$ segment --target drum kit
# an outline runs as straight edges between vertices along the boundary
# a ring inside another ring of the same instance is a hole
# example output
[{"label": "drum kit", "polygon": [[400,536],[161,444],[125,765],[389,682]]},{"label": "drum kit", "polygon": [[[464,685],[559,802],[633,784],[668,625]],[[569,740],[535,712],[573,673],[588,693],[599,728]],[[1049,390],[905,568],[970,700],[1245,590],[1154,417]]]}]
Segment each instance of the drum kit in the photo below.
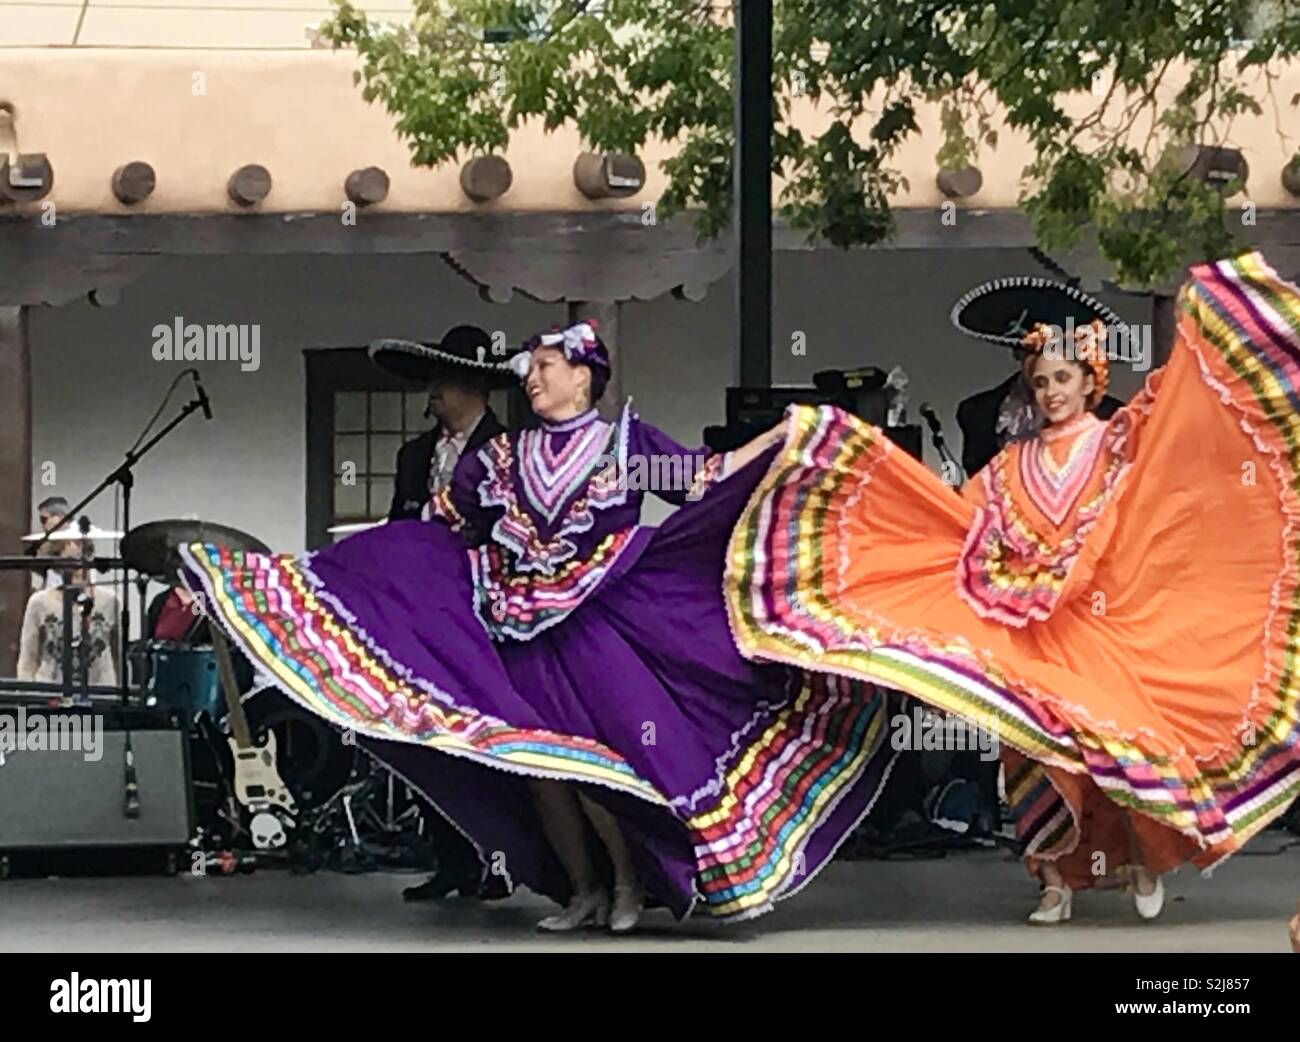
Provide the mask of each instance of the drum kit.
[{"label": "drum kit", "polygon": [[[228,646],[219,628],[202,618],[198,598],[191,606],[198,620],[185,641],[142,638],[125,648],[129,671],[122,688],[124,702],[175,715],[188,730],[196,828],[195,863],[217,872],[249,871],[261,864],[279,864],[299,872],[328,867],[344,871],[365,871],[380,867],[427,868],[437,859],[426,837],[416,794],[320,718],[297,705],[273,685],[257,683],[247,660]],[[143,620],[145,592],[151,581],[176,588],[181,570],[180,547],[194,543],[216,544],[232,551],[268,554],[271,550],[254,537],[233,527],[192,519],[150,521],[123,533],[72,528],[28,539],[120,539],[120,560],[96,559],[96,566],[117,565],[135,573]]]}]

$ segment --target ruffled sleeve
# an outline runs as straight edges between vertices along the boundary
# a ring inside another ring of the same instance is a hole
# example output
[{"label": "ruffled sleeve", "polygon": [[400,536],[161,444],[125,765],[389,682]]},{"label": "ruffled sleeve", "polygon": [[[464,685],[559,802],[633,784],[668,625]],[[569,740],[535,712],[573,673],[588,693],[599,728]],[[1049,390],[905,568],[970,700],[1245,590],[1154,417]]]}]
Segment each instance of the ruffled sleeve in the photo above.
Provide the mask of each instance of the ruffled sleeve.
[{"label": "ruffled sleeve", "polygon": [[725,455],[712,453],[706,447],[688,448],[677,442],[663,431],[632,416],[629,434],[628,470],[639,468],[643,471],[641,488],[653,492],[660,498],[673,505],[680,505],[688,500],[698,499],[709,485],[725,476]]}]

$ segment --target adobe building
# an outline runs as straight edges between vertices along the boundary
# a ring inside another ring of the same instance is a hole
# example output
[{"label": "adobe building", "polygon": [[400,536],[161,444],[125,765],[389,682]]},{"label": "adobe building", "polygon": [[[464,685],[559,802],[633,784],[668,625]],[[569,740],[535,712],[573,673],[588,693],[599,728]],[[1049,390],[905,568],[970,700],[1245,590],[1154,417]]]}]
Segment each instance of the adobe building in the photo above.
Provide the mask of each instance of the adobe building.
[{"label": "adobe building", "polygon": [[[334,523],[384,515],[396,446],[424,427],[419,389],[396,387],[364,359],[364,344],[385,334],[431,341],[456,322],[475,322],[512,343],[572,316],[596,316],[619,367],[610,404],[632,395],[642,415],[685,443],[699,443],[703,426],[723,421],[723,392],[736,373],[731,242],[698,243],[688,220],[658,220],[663,145],[633,157],[587,156],[576,132],[523,128],[500,157],[469,157],[434,170],[416,168],[383,109],[366,104],[352,80],[355,56],[313,46],[306,28],[329,11],[292,1],[269,11],[248,8],[176,3],[148,11],[109,4],[0,6],[0,406],[0,553],[15,553],[34,522],[33,503],[56,493],[74,502],[121,461],[186,365],[200,369],[215,416],[190,419],[137,468],[131,522],[188,515],[236,526],[290,552],[322,544]],[[924,111],[921,134],[896,159],[910,187],[895,198],[898,234],[886,247],[848,251],[810,247],[799,232],[775,228],[773,378],[778,384],[807,384],[817,370],[867,365],[907,370],[913,406],[928,401],[949,424],[960,398],[1005,379],[1010,357],[959,336],[948,323],[950,305],[971,286],[997,275],[1050,274],[1031,255],[1032,230],[1015,205],[1029,147],[1010,131],[979,161],[979,177],[936,168],[937,111]],[[1238,117],[1232,136],[1249,165],[1243,240],[1260,245],[1285,275],[1300,267],[1300,187],[1282,177],[1290,155],[1266,103],[1262,118]],[[257,358],[178,362],[159,357],[157,330],[178,322],[255,332]],[[1107,291],[1097,259],[1084,251],[1056,258],[1131,322],[1155,322],[1152,297]],[[26,587],[10,576],[0,599],[0,673],[9,669]],[[1280,105],[1300,90],[1300,69],[1288,69],[1273,88]],[[114,525],[111,493],[88,511],[97,525]],[[358,484],[342,488],[337,480],[341,460],[357,463]],[[190,395],[184,381],[159,419],[168,420]],[[1118,373],[1115,393],[1130,394],[1142,374]],[[807,104],[799,120],[810,133],[826,118]],[[387,17],[403,18],[406,4],[363,4]]]}]

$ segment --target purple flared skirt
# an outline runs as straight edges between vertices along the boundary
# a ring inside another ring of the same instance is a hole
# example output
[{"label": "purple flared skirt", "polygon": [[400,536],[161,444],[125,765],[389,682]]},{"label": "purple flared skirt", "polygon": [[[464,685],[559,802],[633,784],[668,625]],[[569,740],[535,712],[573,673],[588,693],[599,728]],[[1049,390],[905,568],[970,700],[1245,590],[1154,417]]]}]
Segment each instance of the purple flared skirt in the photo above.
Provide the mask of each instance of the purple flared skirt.
[{"label": "purple flared skirt", "polygon": [[487,870],[564,902],[570,885],[545,837],[528,784],[529,777],[567,781],[614,813],[627,837],[649,897],[682,918],[691,911],[729,920],[759,915],[809,882],[869,808],[896,755],[887,742],[887,692],[857,682],[746,661],[736,650],[722,594],[722,575],[732,529],[767,464],[761,459],[682,507],[658,529],[640,529],[598,587],[562,621],[525,641],[492,642],[475,613],[467,552],[460,538],[438,523],[398,522],[361,533],[319,552],[302,556],[241,554],[198,543],[184,551],[188,579],[212,616],[266,675],[305,707],[363,738],[368,749],[417,788],[472,841]]}]

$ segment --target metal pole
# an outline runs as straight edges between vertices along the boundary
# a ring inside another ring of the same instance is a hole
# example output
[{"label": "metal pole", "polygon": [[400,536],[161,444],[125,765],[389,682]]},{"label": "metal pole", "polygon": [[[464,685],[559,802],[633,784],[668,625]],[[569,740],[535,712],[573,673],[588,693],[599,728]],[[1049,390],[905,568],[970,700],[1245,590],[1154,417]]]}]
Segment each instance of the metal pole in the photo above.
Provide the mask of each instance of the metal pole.
[{"label": "metal pole", "polygon": [[735,158],[734,162],[736,273],[738,328],[738,382],[744,388],[768,388],[771,384],[772,201],[771,196],[773,88],[772,81],[772,0],[734,0],[735,38]]}]

